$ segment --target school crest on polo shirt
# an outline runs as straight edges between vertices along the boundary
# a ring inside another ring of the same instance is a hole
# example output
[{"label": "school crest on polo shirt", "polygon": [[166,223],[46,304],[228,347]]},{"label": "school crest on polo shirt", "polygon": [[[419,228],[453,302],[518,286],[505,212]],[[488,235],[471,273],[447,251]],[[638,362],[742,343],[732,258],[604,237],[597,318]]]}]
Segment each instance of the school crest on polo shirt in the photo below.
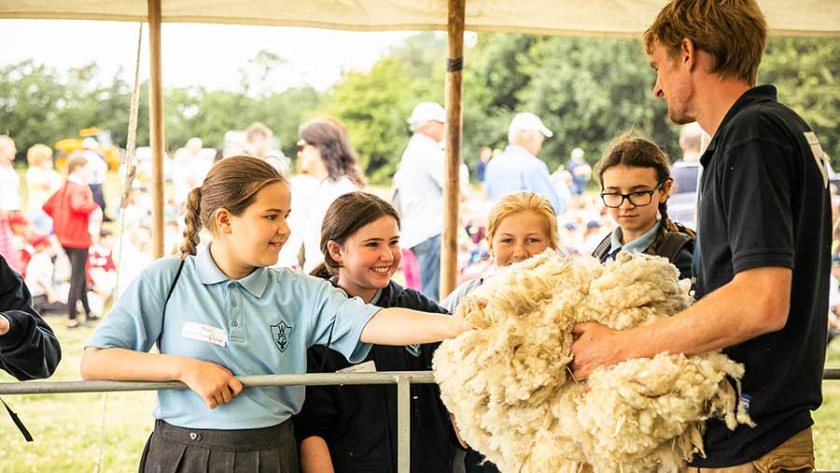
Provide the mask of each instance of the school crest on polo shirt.
[{"label": "school crest on polo shirt", "polygon": [[270,326],[273,341],[281,352],[285,352],[290,342],[291,332],[293,328],[284,321]]}]

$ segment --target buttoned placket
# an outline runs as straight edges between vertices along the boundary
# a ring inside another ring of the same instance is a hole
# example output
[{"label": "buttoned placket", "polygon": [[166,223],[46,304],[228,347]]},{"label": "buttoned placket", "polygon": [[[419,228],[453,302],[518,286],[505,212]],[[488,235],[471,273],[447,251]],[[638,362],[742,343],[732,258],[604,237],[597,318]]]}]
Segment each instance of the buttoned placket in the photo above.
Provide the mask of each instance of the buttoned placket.
[{"label": "buttoned placket", "polygon": [[236,282],[229,282],[227,286],[228,306],[228,314],[227,318],[228,324],[229,342],[244,342],[245,338],[244,329],[242,325],[242,311],[241,286]]}]

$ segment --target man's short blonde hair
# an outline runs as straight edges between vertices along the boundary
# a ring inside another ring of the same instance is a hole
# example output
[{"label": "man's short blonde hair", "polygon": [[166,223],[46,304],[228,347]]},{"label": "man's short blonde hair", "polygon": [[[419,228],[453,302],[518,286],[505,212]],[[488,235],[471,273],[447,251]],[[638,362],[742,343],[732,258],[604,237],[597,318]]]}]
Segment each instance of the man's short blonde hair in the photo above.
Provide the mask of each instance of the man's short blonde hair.
[{"label": "man's short blonde hair", "polygon": [[671,0],[660,12],[655,21],[644,33],[644,43],[646,51],[651,54],[654,42],[657,41],[668,50],[670,56],[675,57],[680,50],[683,39],[690,39],[696,49],[705,51],[711,55],[713,60],[711,72],[722,76],[740,79],[752,86],[756,84],[758,70],[766,43],[767,31],[766,21],[755,0]]}]

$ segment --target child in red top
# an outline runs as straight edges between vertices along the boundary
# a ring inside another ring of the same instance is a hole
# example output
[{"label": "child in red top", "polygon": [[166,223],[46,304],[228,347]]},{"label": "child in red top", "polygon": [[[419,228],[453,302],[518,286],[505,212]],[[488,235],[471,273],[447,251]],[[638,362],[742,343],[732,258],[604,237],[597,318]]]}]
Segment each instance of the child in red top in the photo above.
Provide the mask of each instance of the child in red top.
[{"label": "child in red top", "polygon": [[68,176],[63,186],[47,200],[42,209],[54,220],[54,230],[71,263],[71,274],[68,301],[69,321],[67,325],[70,328],[78,327],[80,323],[77,319],[77,302],[81,301],[85,311],[87,321],[99,318],[91,314],[90,306],[88,302],[85,269],[92,240],[89,230],[91,216],[94,212],[101,211],[100,206],[93,201],[90,190],[87,185],[88,173],[87,159],[83,156],[73,154],[68,161]]}]

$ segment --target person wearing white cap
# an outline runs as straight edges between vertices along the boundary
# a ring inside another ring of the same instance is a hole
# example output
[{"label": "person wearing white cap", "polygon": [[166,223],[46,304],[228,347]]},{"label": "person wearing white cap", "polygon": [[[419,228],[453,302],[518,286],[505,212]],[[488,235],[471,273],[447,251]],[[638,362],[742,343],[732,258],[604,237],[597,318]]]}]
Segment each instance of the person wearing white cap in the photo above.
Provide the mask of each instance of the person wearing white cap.
[{"label": "person wearing white cap", "polygon": [[522,191],[531,191],[548,199],[559,216],[565,209],[565,203],[552,184],[547,165],[536,156],[542,146],[544,139],[552,137],[553,133],[543,123],[537,115],[529,112],[516,114],[510,124],[508,136],[509,144],[501,154],[490,161],[487,167],[485,176],[488,195],[493,204],[505,195]]},{"label": "person wearing white cap", "polygon": [[401,247],[410,249],[416,257],[419,269],[422,293],[435,300],[439,300],[440,258],[441,237],[443,222],[443,189],[445,162],[444,153],[440,143],[444,137],[446,114],[442,106],[433,102],[423,102],[416,106],[407,121],[413,134],[404,152],[393,182],[395,190],[395,205],[401,216]]}]

